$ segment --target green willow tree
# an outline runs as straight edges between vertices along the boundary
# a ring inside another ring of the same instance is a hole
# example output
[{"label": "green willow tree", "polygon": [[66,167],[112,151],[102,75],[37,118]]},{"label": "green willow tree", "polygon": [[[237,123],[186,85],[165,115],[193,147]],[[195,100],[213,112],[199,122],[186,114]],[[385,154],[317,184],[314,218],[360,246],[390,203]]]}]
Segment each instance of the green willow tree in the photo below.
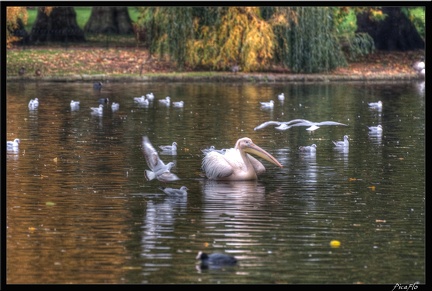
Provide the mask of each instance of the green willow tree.
[{"label": "green willow tree", "polygon": [[256,7],[141,7],[137,24],[146,31],[146,42],[152,54],[157,54],[161,57],[168,56],[177,63],[179,68],[189,67],[195,69],[225,70],[234,65],[239,65],[244,72],[258,71],[268,69],[272,64],[282,65],[289,68],[295,72],[305,72],[310,73],[330,70],[340,65],[345,65],[345,60],[339,47],[335,32],[331,8],[275,7],[262,8]]},{"label": "green willow tree", "polygon": [[307,73],[327,72],[340,66],[346,66],[346,60],[340,48],[335,29],[335,22],[333,18],[333,8],[325,7],[296,7],[293,8],[298,20],[296,23],[291,23],[287,36],[290,51],[288,63],[291,70],[296,73],[302,72]]}]

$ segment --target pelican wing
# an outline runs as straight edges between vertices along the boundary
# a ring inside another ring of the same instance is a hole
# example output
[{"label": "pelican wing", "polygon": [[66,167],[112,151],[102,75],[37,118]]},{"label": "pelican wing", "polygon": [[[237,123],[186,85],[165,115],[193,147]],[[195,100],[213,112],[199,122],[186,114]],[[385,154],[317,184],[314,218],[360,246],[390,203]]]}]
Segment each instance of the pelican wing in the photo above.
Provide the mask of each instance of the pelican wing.
[{"label": "pelican wing", "polygon": [[233,168],[224,155],[219,153],[215,151],[210,151],[212,152],[207,153],[203,159],[202,168],[209,179],[217,179],[221,178],[228,177],[233,174],[234,171]]}]

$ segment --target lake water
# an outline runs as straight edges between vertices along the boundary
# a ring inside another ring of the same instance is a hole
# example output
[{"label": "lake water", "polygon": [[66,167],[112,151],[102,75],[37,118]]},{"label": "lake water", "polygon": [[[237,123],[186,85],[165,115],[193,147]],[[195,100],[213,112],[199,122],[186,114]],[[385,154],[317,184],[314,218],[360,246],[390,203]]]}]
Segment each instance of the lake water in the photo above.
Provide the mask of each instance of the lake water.
[{"label": "lake water", "polygon": [[[77,283],[220,284],[402,284],[425,283],[425,96],[424,81],[382,83],[322,83],[318,84],[254,83],[107,83],[100,92],[85,83],[7,83],[6,140],[21,139],[19,150],[3,152],[6,157],[6,215],[6,272],[8,284]],[[202,177],[202,150],[212,145],[219,149],[232,147],[240,137],[248,137],[279,160],[283,169],[264,161],[267,171],[254,182],[214,182]],[[141,149],[142,135],[147,135],[155,148],[177,142],[177,155],[159,153],[164,162],[175,162],[172,172],[181,177],[179,181],[164,183],[157,180],[147,181],[142,173],[148,168]],[[305,127],[294,127],[282,132],[270,127],[254,131],[257,125],[270,120],[286,121],[299,118],[318,121],[330,120],[344,123],[349,126],[323,126],[310,134]],[[238,258],[238,266],[204,269],[195,258],[198,251],[227,253]],[[105,106],[103,116],[92,116],[90,108],[98,105],[99,97],[121,104],[117,113]],[[190,188],[186,197],[171,197],[162,192],[159,187],[179,188],[182,184]],[[154,92],[155,101],[147,107],[138,106],[132,98]],[[166,107],[157,102],[166,96],[185,103],[183,108]],[[349,135],[349,150],[336,150],[331,140],[342,140],[344,135]],[[299,153],[298,146],[317,144],[317,154]],[[384,127],[382,135],[369,134],[368,126],[379,125]],[[367,102],[383,101],[382,111],[370,109]],[[40,102],[38,110],[29,110],[28,101],[37,97]],[[275,100],[274,109],[261,109],[259,102]],[[79,110],[71,111],[70,100],[80,100]],[[283,103],[276,98],[282,91],[286,95]],[[332,239],[341,243],[339,247],[330,246]]]}]

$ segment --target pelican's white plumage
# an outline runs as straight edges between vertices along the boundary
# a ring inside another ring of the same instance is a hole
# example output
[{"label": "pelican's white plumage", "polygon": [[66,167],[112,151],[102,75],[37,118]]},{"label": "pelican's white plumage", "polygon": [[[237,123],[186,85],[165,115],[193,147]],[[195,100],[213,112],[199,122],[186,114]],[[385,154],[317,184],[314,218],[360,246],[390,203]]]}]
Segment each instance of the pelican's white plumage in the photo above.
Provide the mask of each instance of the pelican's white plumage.
[{"label": "pelican's white plumage", "polygon": [[234,148],[227,149],[224,154],[219,153],[216,151],[209,151],[204,157],[202,163],[202,168],[205,173],[206,177],[212,180],[256,180],[259,175],[265,172],[265,168],[262,163],[255,158],[248,154],[249,153],[255,154],[280,167],[283,167],[273,156],[263,149],[253,143],[250,138],[245,137],[238,140],[237,141]]},{"label": "pelican's white plumage", "polygon": [[203,153],[203,154],[207,154],[212,151],[215,151],[221,154],[225,154],[226,150],[227,149],[223,149],[217,150],[215,146],[213,145],[208,148],[201,150]]},{"label": "pelican's white plumage", "polygon": [[344,140],[342,141],[332,141],[335,146],[338,147],[349,147],[349,139],[348,135],[344,135]]},{"label": "pelican's white plumage", "polygon": [[165,193],[169,195],[186,195],[188,190],[190,190],[185,186],[181,186],[180,189],[171,188],[163,187],[159,187],[159,189],[163,191]]},{"label": "pelican's white plumage", "polygon": [[166,164],[160,159],[158,153],[152,145],[148,137],[144,136],[142,139],[142,148],[147,164],[150,169],[145,171],[145,176],[147,180],[152,180],[156,178],[157,179],[164,182],[179,180],[179,178],[174,174],[170,172],[171,169],[174,165],[173,161]]},{"label": "pelican's white plumage", "polygon": [[268,121],[263,123],[259,125],[254,128],[255,131],[258,130],[262,129],[268,126],[275,126],[275,129],[280,130],[286,130],[292,127],[299,126],[306,126],[308,131],[313,131],[317,129],[321,126],[329,125],[333,125],[348,126],[345,124],[333,121],[312,122],[312,121],[307,120],[303,119],[294,119],[286,122],[278,121]]}]

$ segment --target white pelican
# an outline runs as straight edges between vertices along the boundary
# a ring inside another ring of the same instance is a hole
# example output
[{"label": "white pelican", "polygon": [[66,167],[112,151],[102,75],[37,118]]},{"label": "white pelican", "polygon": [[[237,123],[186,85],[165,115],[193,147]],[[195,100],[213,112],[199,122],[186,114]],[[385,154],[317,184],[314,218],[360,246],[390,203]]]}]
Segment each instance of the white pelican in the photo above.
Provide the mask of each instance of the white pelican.
[{"label": "white pelican", "polygon": [[120,110],[119,109],[119,103],[114,102],[111,104],[111,108],[113,112],[116,111]]},{"label": "white pelican", "polygon": [[190,190],[185,186],[181,186],[180,189],[170,188],[162,187],[160,187],[158,188],[167,194],[170,195],[185,195],[187,194],[187,190]]},{"label": "white pelican", "polygon": [[260,102],[262,108],[267,108],[271,109],[274,108],[274,102],[275,101],[271,100],[268,102]]},{"label": "white pelican", "polygon": [[145,176],[147,180],[152,180],[156,178],[157,179],[164,182],[179,180],[179,178],[174,174],[170,172],[171,168],[175,165],[172,161],[167,164],[164,163],[159,157],[158,153],[152,145],[150,141],[147,136],[144,136],[142,140],[142,148],[147,164],[151,170],[145,170]]},{"label": "white pelican", "polygon": [[14,141],[7,141],[7,148],[16,148],[18,147],[20,143],[20,139],[16,138],[15,137]]},{"label": "white pelican", "polygon": [[102,115],[103,113],[103,107],[105,107],[101,104],[100,103],[99,107],[91,107],[89,108],[93,111],[90,113],[97,115]]},{"label": "white pelican", "polygon": [[237,141],[234,148],[227,149],[224,155],[215,151],[211,151],[204,156],[202,163],[202,168],[204,171],[207,178],[214,180],[256,180],[257,176],[265,172],[265,168],[261,162],[247,153],[255,154],[280,167],[283,167],[273,156],[263,149],[253,143],[250,138],[245,137],[238,140]]},{"label": "white pelican", "polygon": [[307,152],[314,153],[316,152],[316,148],[317,148],[316,144],[312,144],[311,146],[300,146],[299,149],[300,152]]},{"label": "white pelican", "polygon": [[337,147],[349,147],[349,140],[348,135],[344,135],[344,140],[342,141],[333,141],[333,144]]},{"label": "white pelican", "polygon": [[317,129],[321,126],[328,125],[336,125],[347,126],[347,125],[342,123],[331,121],[313,122],[308,120],[302,119],[296,119],[285,122],[279,121],[268,121],[261,124],[254,128],[255,131],[266,127],[272,125],[276,125],[275,129],[280,130],[286,130],[292,127],[299,126],[305,126],[309,127],[305,130],[312,131],[313,131]]},{"label": "white pelican", "polygon": [[376,102],[372,102],[368,103],[368,105],[370,108],[377,109],[382,109],[383,104],[382,101],[378,101]]},{"label": "white pelican", "polygon": [[376,126],[368,126],[370,132],[375,133],[379,133],[383,131],[382,125],[378,125]]},{"label": "white pelican", "polygon": [[166,145],[160,146],[158,147],[164,151],[176,151],[177,149],[177,143],[175,142],[173,142],[172,145]]}]

